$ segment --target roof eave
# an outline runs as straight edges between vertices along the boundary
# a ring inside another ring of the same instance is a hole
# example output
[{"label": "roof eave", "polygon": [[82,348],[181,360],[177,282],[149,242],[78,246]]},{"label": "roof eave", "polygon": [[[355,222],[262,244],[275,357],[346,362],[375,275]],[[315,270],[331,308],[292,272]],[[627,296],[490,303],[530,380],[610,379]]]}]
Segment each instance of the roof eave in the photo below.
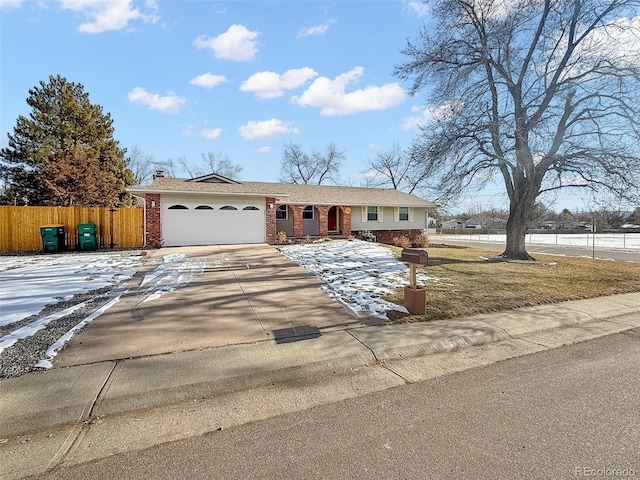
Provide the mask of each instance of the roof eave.
[{"label": "roof eave", "polygon": [[278,193],[262,193],[240,192],[222,192],[202,191],[184,190],[162,189],[138,189],[134,187],[130,187],[125,190],[130,193],[145,194],[147,193],[152,194],[175,194],[198,195],[232,196],[270,197],[278,198],[291,196],[290,194]]}]

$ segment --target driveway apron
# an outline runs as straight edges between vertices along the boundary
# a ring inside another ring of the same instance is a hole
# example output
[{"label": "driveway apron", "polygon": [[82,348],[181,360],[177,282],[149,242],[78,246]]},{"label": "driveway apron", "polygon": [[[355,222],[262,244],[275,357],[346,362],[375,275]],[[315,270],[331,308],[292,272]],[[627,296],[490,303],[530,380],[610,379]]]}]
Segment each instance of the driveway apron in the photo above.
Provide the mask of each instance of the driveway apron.
[{"label": "driveway apron", "polygon": [[190,283],[151,300],[145,301],[146,286],[140,287],[144,275],[138,275],[130,282],[129,289],[116,304],[78,333],[54,360],[54,367],[82,364],[237,344],[265,341],[287,342],[317,337],[323,332],[374,324],[382,321],[355,315],[341,306],[320,289],[321,283],[315,276],[284,257],[273,247],[266,245],[219,245],[214,246],[163,248],[153,255],[158,259],[173,253],[182,253],[190,257],[199,257],[205,265],[202,273],[196,274]]}]

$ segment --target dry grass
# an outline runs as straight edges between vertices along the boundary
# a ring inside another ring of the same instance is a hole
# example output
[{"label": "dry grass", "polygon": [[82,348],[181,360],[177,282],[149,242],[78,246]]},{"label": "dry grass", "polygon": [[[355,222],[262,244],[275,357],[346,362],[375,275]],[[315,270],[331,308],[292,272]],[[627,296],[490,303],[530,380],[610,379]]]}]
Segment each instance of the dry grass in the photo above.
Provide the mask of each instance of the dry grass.
[{"label": "dry grass", "polygon": [[[427,307],[425,316],[412,316],[396,319],[397,322],[424,321],[465,316],[530,306],[640,291],[640,264],[566,257],[537,255],[538,264],[489,262],[480,258],[495,256],[501,252],[474,248],[459,249],[451,248],[429,248],[429,265],[417,269],[430,276],[437,277],[439,281],[426,283]],[[403,292],[400,288],[395,294],[388,296],[386,300],[403,304]],[[399,256],[400,249],[394,249]]]}]

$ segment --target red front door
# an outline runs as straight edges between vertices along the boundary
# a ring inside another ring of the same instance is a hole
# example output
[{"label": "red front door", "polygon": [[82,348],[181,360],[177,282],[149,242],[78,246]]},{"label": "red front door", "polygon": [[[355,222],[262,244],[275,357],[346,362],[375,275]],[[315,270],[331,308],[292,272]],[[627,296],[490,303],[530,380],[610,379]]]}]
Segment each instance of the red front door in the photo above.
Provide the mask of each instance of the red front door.
[{"label": "red front door", "polygon": [[328,214],[328,231],[336,231],[338,230],[337,223],[337,207],[334,206],[329,209]]}]

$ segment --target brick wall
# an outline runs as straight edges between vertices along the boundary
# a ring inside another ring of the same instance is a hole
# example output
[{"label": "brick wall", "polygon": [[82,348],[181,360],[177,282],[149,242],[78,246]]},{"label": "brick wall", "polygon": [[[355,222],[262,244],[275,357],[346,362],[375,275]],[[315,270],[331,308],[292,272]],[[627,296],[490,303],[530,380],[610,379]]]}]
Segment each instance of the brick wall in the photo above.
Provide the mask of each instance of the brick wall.
[{"label": "brick wall", "polygon": [[352,231],[351,232],[352,223],[351,218],[352,212],[352,208],[347,206],[341,206],[340,209],[342,213],[342,234],[346,236],[351,235]]},{"label": "brick wall", "polygon": [[410,229],[406,230],[370,230],[375,236],[377,242],[389,244],[394,244],[393,238],[395,237],[405,236],[408,237],[410,241],[414,242],[417,237],[422,234],[422,229]]},{"label": "brick wall", "polygon": [[160,198],[160,194],[145,194],[146,224],[146,237],[145,241],[147,246],[157,248],[161,246],[162,237],[161,232]]},{"label": "brick wall", "polygon": [[265,220],[266,224],[266,242],[271,245],[275,244],[276,238],[276,209],[277,207],[275,198],[267,197],[265,201],[266,212],[266,216]]},{"label": "brick wall", "polygon": [[331,206],[316,206],[318,226],[318,234],[320,237],[324,237],[328,236],[328,212]]},{"label": "brick wall", "polygon": [[290,211],[293,216],[293,237],[297,238],[301,238],[303,235],[303,211],[305,207],[304,205],[290,205]]}]

